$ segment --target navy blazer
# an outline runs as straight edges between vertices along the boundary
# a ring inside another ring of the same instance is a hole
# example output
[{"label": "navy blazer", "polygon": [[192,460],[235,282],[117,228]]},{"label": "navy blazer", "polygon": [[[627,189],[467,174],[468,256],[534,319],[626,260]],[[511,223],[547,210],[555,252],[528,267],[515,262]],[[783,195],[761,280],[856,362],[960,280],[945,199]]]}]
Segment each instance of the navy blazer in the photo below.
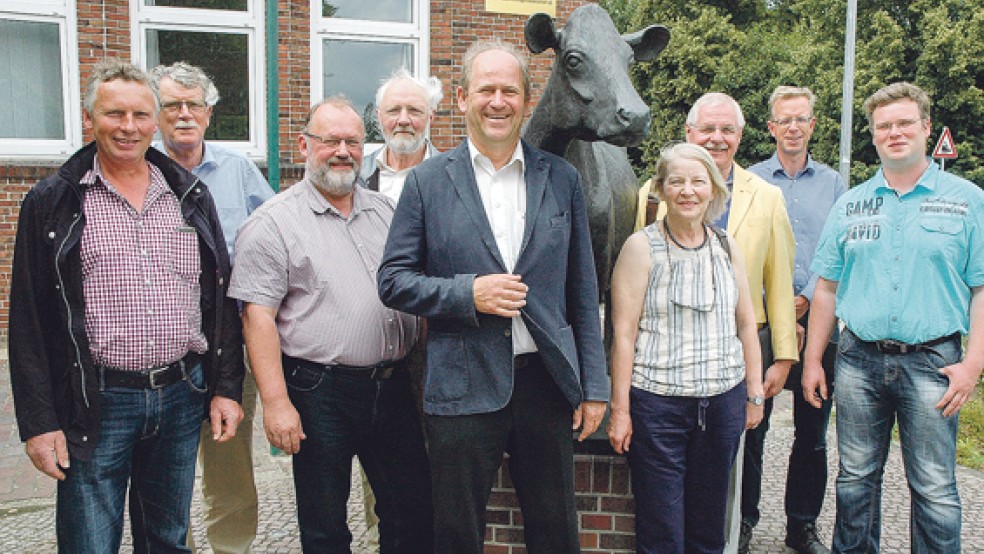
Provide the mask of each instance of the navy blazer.
[{"label": "navy blazer", "polygon": [[[486,413],[503,408],[511,398],[514,372],[511,319],[477,312],[472,295],[475,276],[507,272],[483,207],[466,140],[459,147],[422,162],[409,172],[396,210],[377,277],[380,299],[389,307],[428,318],[424,410],[431,415],[456,415]],[[521,249],[514,270],[529,288],[522,317],[551,376],[574,409],[585,400],[608,401],[610,387],[600,329],[597,283],[582,187],[576,169],[561,158],[523,143],[527,197],[526,222]]]}]

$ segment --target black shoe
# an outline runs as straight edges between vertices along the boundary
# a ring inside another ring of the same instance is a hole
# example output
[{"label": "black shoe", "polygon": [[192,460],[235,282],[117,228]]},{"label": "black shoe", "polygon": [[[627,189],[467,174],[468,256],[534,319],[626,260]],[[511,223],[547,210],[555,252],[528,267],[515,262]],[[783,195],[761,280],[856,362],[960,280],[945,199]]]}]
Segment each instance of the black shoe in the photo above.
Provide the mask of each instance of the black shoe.
[{"label": "black shoe", "polygon": [[823,544],[818,535],[815,523],[807,523],[798,528],[791,528],[787,527],[787,531],[785,539],[785,544],[800,554],[829,554],[830,550]]},{"label": "black shoe", "polygon": [[740,534],[738,546],[738,554],[748,554],[753,532],[753,526],[749,523],[743,520],[740,525]]}]

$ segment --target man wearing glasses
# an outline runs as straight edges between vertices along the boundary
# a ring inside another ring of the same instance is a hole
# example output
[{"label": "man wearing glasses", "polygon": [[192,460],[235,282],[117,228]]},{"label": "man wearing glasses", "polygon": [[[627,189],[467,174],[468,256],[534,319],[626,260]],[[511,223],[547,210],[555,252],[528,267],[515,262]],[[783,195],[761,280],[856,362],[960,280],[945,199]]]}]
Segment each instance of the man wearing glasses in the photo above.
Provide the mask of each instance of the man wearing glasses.
[{"label": "man wearing glasses", "polygon": [[243,323],[246,342],[264,409],[264,425],[269,442],[292,456],[302,550],[306,552],[330,553],[349,552],[352,537],[346,520],[353,456],[357,455],[376,494],[382,552],[413,554],[432,551],[432,510],[429,468],[405,359],[417,340],[418,319],[383,306],[376,293],[376,275],[394,210],[392,199],[363,187],[359,178],[365,132],[362,120],[349,101],[335,96],[313,106],[298,141],[301,153],[306,159],[305,178],[256,210],[241,228],[236,244],[237,257],[228,295],[244,302]]},{"label": "man wearing glasses", "polygon": [[[219,93],[210,78],[199,68],[183,62],[167,66],[162,65],[153,69],[150,75],[161,96],[161,110],[157,117],[162,141],[153,145],[206,183],[216,204],[230,260],[234,259],[234,243],[239,227],[258,206],[275,194],[254,163],[238,152],[204,140]],[[202,468],[202,488],[204,516],[208,540],[215,554],[247,554],[256,534],[258,519],[258,502],[254,479],[251,449],[252,439],[252,426],[256,400],[256,386],[252,373],[244,369],[246,377],[244,381],[242,431],[231,440],[221,443],[210,440],[211,428],[207,421],[202,427],[202,437],[199,458]],[[189,532],[189,545],[194,547],[193,538]]]},{"label": "man wearing glasses", "polygon": [[[984,366],[984,302],[980,293],[984,284],[984,193],[973,183],[943,171],[925,156],[931,129],[929,96],[917,86],[900,81],[878,90],[864,102],[874,146],[883,165],[872,178],[845,193],[834,206],[821,234],[812,268],[819,276],[812,305],[802,384],[804,396],[818,409],[830,396],[824,373],[833,369],[821,359],[838,318],[846,327],[839,340],[835,376],[839,471],[836,484],[837,511],[832,550],[838,552],[878,552],[880,536],[880,511],[883,470],[896,420],[912,500],[910,533],[912,553],[956,554],[961,551],[961,505],[956,483],[956,442],[959,410],[971,398]],[[967,335],[966,352],[962,353],[960,335]]]},{"label": "man wearing glasses", "polygon": [[[815,248],[825,221],[834,203],[846,190],[839,173],[811,157],[807,148],[816,123],[813,111],[816,96],[806,87],[779,86],[775,89],[769,100],[771,118],[767,125],[778,146],[772,157],[749,168],[750,172],[779,187],[782,191],[796,241],[793,281],[797,322],[805,328],[817,277],[810,269]],[[787,520],[785,544],[801,554],[824,554],[829,552],[817,535],[816,521],[821,511],[827,482],[826,433],[832,399],[824,401],[821,408],[815,408],[803,397],[801,382],[802,364],[796,363],[784,387],[792,391],[795,434],[788,468],[784,506]],[[772,409],[772,398],[765,402],[765,415],[760,426],[746,433],[741,498],[743,528],[750,532],[760,520],[759,505],[763,472],[763,449]],[[825,366],[832,368],[837,344],[829,343],[824,353]],[[827,384],[832,387],[832,371]]]}]

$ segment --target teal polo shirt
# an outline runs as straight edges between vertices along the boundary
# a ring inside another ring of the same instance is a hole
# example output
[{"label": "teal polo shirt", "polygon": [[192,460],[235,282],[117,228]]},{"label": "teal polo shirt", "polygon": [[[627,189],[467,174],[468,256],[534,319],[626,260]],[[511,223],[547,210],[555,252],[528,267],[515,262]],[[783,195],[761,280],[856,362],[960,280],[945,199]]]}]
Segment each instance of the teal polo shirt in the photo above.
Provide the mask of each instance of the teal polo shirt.
[{"label": "teal polo shirt", "polygon": [[971,288],[984,285],[984,192],[971,182],[940,170],[937,164],[931,162],[912,191],[900,197],[887,184],[881,169],[869,180],[845,193],[835,204],[825,224],[811,268],[821,277],[838,283],[836,298],[836,314],[855,335],[866,341],[891,339],[912,344],[928,341],[957,332],[968,333]]}]

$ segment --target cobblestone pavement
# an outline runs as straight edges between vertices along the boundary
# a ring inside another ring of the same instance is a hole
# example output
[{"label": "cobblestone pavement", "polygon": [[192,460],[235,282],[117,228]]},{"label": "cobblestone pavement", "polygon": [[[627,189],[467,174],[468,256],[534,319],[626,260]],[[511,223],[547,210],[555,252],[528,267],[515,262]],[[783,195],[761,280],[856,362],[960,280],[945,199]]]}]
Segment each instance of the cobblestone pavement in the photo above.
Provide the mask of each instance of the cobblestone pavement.
[{"label": "cobblestone pavement", "polygon": [[[0,550],[3,554],[22,553],[46,553],[55,551],[54,510],[54,482],[35,470],[24,453],[14,420],[5,352],[0,350],[0,518]],[[254,426],[254,458],[257,486],[260,499],[260,527],[253,549],[256,554],[300,552],[294,504],[294,496],[289,457],[271,455],[261,428],[262,416],[258,412]],[[786,465],[793,434],[789,393],[784,393],[777,400],[766,445],[766,475],[763,485],[762,518],[753,536],[752,551],[767,554],[793,552],[783,545],[785,519],[782,504]],[[885,553],[909,552],[909,499],[898,445],[893,445],[884,478],[882,549]],[[984,474],[968,469],[960,469],[958,479],[963,505],[963,552],[984,552]],[[354,536],[352,551],[358,554],[374,552],[368,546],[362,514],[361,490],[355,479],[349,506],[349,522]],[[824,540],[829,546],[834,518],[834,473],[836,466],[836,447],[829,451],[831,474],[824,509],[818,523]],[[199,498],[197,494],[192,508],[193,528],[197,545],[206,545]],[[829,445],[836,446],[832,424]],[[204,546],[199,552],[210,553],[210,549]]]}]

